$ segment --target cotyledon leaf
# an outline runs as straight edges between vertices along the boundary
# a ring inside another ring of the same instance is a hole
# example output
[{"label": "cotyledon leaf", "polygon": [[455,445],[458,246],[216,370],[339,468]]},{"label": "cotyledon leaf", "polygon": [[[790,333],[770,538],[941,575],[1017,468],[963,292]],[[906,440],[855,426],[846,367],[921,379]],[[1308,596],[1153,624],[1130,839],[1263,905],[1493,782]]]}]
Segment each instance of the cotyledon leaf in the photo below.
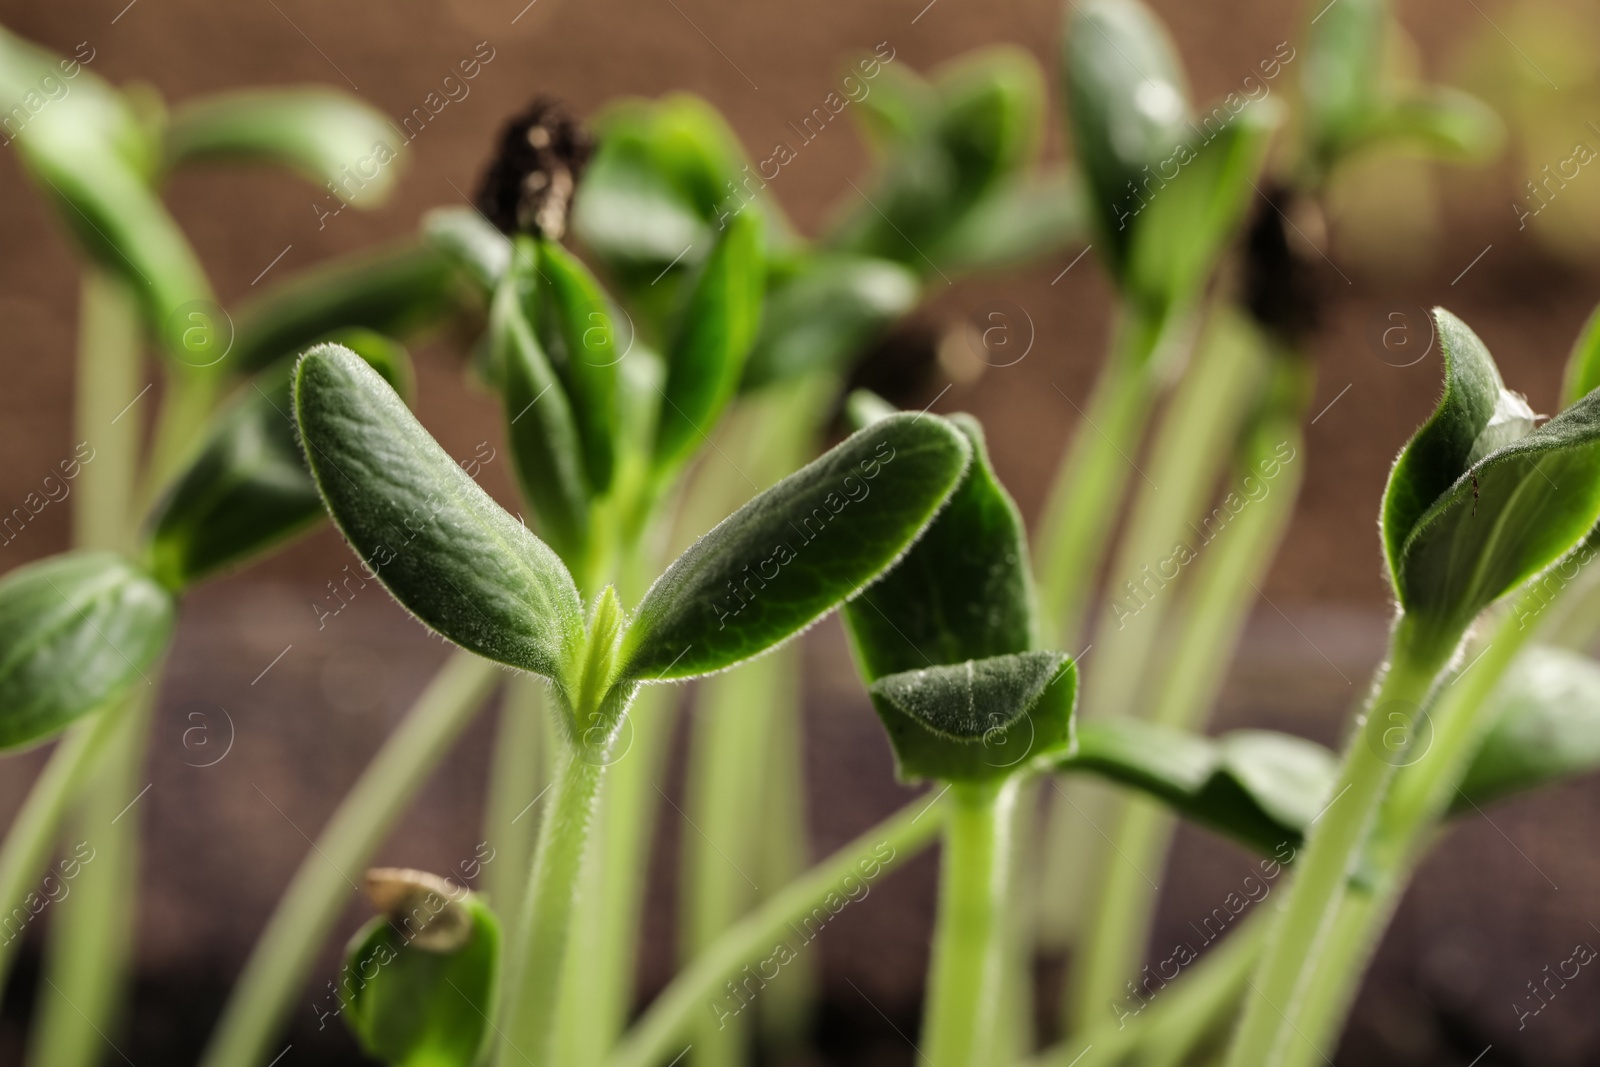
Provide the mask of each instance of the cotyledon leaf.
[{"label": "cotyledon leaf", "polygon": [[1059,772],[1089,772],[1153,795],[1185,817],[1270,854],[1285,844],[1297,848],[1306,829],[1326,803],[1337,768],[1337,757],[1324,747],[1289,734],[1246,729],[1212,739],[1132,718],[1085,722],[1078,730],[1076,750],[1056,765]]},{"label": "cotyledon leaf", "polygon": [[869,683],[885,675],[1033,650],[1037,637],[1036,614],[1023,521],[1013,501],[998,482],[989,463],[981,426],[967,415],[950,419],[971,443],[974,458],[949,501],[921,539],[873,587],[844,606],[843,614],[862,673]]},{"label": "cotyledon leaf", "polygon": [[96,710],[134,684],[150,682],[146,674],[166,649],[174,626],[175,604],[170,593],[140,568],[116,554],[75,551],[15,569],[0,580],[0,751],[47,739],[80,716]]},{"label": "cotyledon leaf", "polygon": [[[178,589],[243,562],[312,526],[325,515],[321,499],[307,469],[292,415],[291,364],[287,361],[243,385],[239,399],[219,412],[194,458],[161,500],[150,523],[149,558],[152,572],[167,588]],[[401,346],[368,330],[344,330],[329,338],[357,352],[402,394],[408,393],[409,359]]]},{"label": "cotyledon leaf", "polygon": [[1600,768],[1600,663],[1573,651],[1535,645],[1523,650],[1489,698],[1491,726],[1454,798],[1452,813],[1472,812],[1478,806]]},{"label": "cotyledon leaf", "polygon": [[872,582],[921,534],[961,477],[971,458],[971,447],[964,435],[938,416],[897,414],[867,427],[750,501],[694,544],[656,580],[641,603],[625,635],[620,656],[622,677],[646,681],[691,677],[724,669],[782,642]]},{"label": "cotyledon leaf", "polygon": [[1562,392],[1563,406],[1569,406],[1590,393],[1600,384],[1600,307],[1596,307],[1586,320],[1575,342],[1566,364]]},{"label": "cotyledon leaf", "polygon": [[581,604],[573,579],[554,552],[489,497],[420,425],[391,387],[355,353],[336,345],[318,345],[301,358],[295,379],[295,410],[310,467],[327,508],[348,541],[398,601],[439,634],[479,655],[563,681],[583,637]]},{"label": "cotyledon leaf", "polygon": [[885,675],[869,685],[869,693],[894,747],[898,776],[905,781],[928,779],[973,783],[1007,777],[1031,766],[1034,761],[1058,756],[1071,749],[1077,676],[1075,667],[1063,652],[1029,651]]},{"label": "cotyledon leaf", "polygon": [[1390,573],[1398,588],[1401,548],[1425,512],[1466,473],[1473,461],[1486,453],[1479,443],[1486,434],[1503,444],[1513,433],[1530,431],[1532,423],[1525,401],[1505,389],[1496,365],[1482,341],[1459,318],[1439,307],[1432,316],[1445,367],[1444,393],[1428,421],[1411,437],[1394,464],[1384,493],[1380,523]]},{"label": "cotyledon leaf", "polygon": [[492,293],[510,266],[512,257],[511,241],[483,216],[475,207],[447,207],[433,209],[424,216],[422,230],[424,241],[439,250],[459,267],[473,281],[486,297]]},{"label": "cotyledon leaf", "polygon": [[603,495],[610,489],[616,461],[615,450],[618,428],[618,363],[628,353],[619,349],[612,302],[585,266],[556,242],[541,239],[537,243],[539,283],[534,289],[538,310],[533,324],[540,341],[551,357],[568,395],[584,459],[584,468],[594,495]]},{"label": "cotyledon leaf", "polygon": [[343,199],[362,207],[381,204],[395,184],[400,163],[393,126],[383,114],[352,95],[321,85],[235,91],[204,96],[175,108],[164,130],[164,153],[168,166],[215,160],[275,163],[288,167],[320,187],[332,183]]},{"label": "cotyledon leaf", "polygon": [[1478,611],[1554,562],[1586,536],[1600,517],[1600,394],[1591,394],[1532,432],[1501,447],[1471,465],[1417,521],[1399,552],[1398,595],[1407,612],[1453,625],[1465,625]]}]

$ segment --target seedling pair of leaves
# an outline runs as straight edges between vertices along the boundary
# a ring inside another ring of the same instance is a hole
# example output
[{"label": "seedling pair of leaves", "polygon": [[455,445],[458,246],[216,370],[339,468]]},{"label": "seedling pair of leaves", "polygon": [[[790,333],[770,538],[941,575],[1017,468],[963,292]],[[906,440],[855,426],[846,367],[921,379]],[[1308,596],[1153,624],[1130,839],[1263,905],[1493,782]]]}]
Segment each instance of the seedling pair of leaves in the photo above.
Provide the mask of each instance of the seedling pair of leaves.
[{"label": "seedling pair of leaves", "polygon": [[965,436],[937,417],[897,416],[862,431],[751,501],[686,551],[657,579],[634,612],[626,615],[609,589],[585,606],[572,576],[553,550],[497,504],[443,452],[378,374],[347,349],[327,344],[309,351],[298,367],[295,390],[296,412],[311,469],[328,510],[354,549],[400,602],[434,631],[472,652],[549,679],[573,744],[606,749],[638,684],[685,679],[728,668],[785,640],[874,580],[922,531],[967,469],[972,449]]},{"label": "seedling pair of leaves", "polygon": [[1255,192],[1254,182],[1282,113],[1269,98],[1232,108],[1225,102],[1196,117],[1173,42],[1156,16],[1138,0],[1095,0],[1075,7],[1063,44],[1062,63],[1070,130],[1090,206],[1089,215],[1109,271],[1125,298],[1151,322],[1193,301]]},{"label": "seedling pair of leaves", "polygon": [[[145,547],[138,562],[109,552],[69,552],[13,570],[0,583],[0,751],[45,741],[81,716],[105,707],[135,684],[147,684],[171,639],[179,598],[195,582],[254,560],[314,526],[324,511],[302,457],[291,413],[290,364],[283,364],[246,384],[235,401],[219,411],[191,463],[159,501],[148,523]],[[384,338],[361,330],[340,335],[387,380],[403,387],[410,374],[404,351]]]}]

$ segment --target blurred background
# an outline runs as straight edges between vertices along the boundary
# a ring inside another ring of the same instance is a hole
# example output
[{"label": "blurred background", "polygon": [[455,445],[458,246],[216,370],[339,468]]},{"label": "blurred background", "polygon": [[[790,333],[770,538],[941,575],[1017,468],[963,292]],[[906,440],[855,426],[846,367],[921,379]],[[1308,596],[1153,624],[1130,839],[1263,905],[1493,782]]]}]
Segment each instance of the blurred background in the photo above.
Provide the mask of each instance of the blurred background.
[{"label": "blurred background", "polygon": [[[1534,218],[1525,184],[1600,141],[1600,5],[1579,0],[1406,0],[1398,6],[1415,69],[1489,100],[1510,129],[1505,150],[1491,166],[1462,170],[1385,154],[1339,175],[1325,233],[1311,233],[1327,315],[1314,346],[1320,369],[1298,515],[1259,601],[1214,725],[1284,728],[1330,744],[1383,647],[1388,608],[1375,520],[1389,461],[1437,399],[1441,370],[1422,310],[1442,303],[1472,324],[1537,411],[1554,411],[1566,349],[1600,295],[1600,167],[1584,166]],[[227,305],[327,257],[412,232],[422,211],[469,198],[501,123],[537,93],[557,94],[585,116],[619,95],[691,90],[721,109],[756,159],[835,88],[846,64],[886,42],[898,62],[923,71],[980,44],[1011,41],[1031,51],[1054,78],[1062,9],[1054,0],[736,3],[725,0],[456,0],[334,5],[282,0],[216,5],[184,0],[0,3],[0,23],[60,54],[76,53],[112,83],[145,82],[167,101],[245,85],[323,83],[350,90],[394,117],[411,112],[462,60],[477,55],[482,72],[403,149],[404,179],[382,210],[331,214],[322,191],[282,174],[220,167],[180,174],[166,196]],[[123,1052],[130,1063],[191,1063],[268,911],[331,810],[446,651],[373,586],[320,623],[317,608],[351,556],[326,528],[244,576],[212,582],[187,601],[139,803],[150,846],[142,875],[138,1011]],[[1514,1006],[1529,980],[1584,941],[1598,944],[1600,782],[1565,785],[1454,825],[1419,876],[1369,977],[1338,1057],[1341,1064],[1566,1064],[1600,1063],[1600,977],[1583,975],[1520,1031]],[[945,353],[914,405],[983,419],[998,473],[1033,518],[1108,339],[1111,292],[1094,258],[1076,248],[1023,269],[940,288],[900,336]],[[22,500],[79,443],[68,438],[78,273],[71,248],[9,152],[0,156],[0,510]],[[815,1041],[816,1063],[910,1064],[933,900],[933,862],[926,856],[839,917],[820,944],[827,994]],[[830,622],[809,634],[806,737],[814,850],[829,850],[904,802],[881,731],[851,670],[841,631]],[[1265,0],[1151,1],[1178,41],[1198,100],[1228,94],[1315,12]],[[442,766],[382,859],[442,871],[473,855],[492,718],[485,715]],[[418,349],[418,415],[453,455],[491,455],[480,481],[504,502],[514,498],[496,400],[466,385],[461,347],[444,336]],[[805,233],[848,206],[868,153],[850,123],[830,124],[768,188]],[[1211,909],[1251,867],[1248,855],[1201,831],[1184,830],[1162,887],[1162,931],[1176,932]],[[656,843],[642,997],[671,974],[676,842],[690,831],[668,808]],[[314,1002],[364,909],[354,902],[295,1020],[283,1066],[357,1061],[343,1028],[319,1025]],[[1004,369],[958,357],[962,337],[1004,300],[1029,354]],[[0,551],[0,571],[66,548],[71,499],[52,504]],[[0,1063],[18,1062],[38,956],[30,949],[3,1002]],[[10,819],[42,758],[8,757],[0,771],[0,819]],[[1044,155],[1064,156],[1057,101]],[[659,787],[681,793],[681,750]],[[1040,1000],[1057,1000],[1047,973]]]}]

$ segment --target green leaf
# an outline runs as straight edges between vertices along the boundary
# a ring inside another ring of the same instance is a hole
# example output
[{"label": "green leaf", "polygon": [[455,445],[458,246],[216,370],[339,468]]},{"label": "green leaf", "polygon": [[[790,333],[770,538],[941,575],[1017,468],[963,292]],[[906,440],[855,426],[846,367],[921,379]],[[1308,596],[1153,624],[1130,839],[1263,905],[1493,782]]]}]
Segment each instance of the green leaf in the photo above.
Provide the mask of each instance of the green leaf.
[{"label": "green leaf", "polygon": [[898,409],[877,394],[867,389],[855,389],[846,398],[844,414],[847,426],[853,431],[863,429],[896,413]]},{"label": "green leaf", "polygon": [[409,239],[384,248],[341,258],[315,267],[270,290],[243,308],[237,317],[237,339],[227,361],[236,374],[254,373],[342,328],[359,327],[404,340],[436,324],[458,306],[459,283],[455,263],[434,246]]},{"label": "green leaf", "polygon": [[1534,645],[1523,651],[1493,692],[1487,712],[1493,725],[1484,739],[1454,799],[1451,812],[1459,814],[1514,794],[1526,792],[1600,768],[1600,665],[1588,657],[1568,650]]},{"label": "green leaf", "polygon": [[849,367],[868,345],[915,306],[921,290],[917,274],[889,260],[843,255],[825,255],[807,259],[798,272],[773,286],[767,294],[760,331],[744,368],[742,388],[755,389],[818,371],[841,371]]},{"label": "green leaf", "polygon": [[[853,103],[851,110],[868,142],[880,152],[891,152],[917,136],[931,124],[939,105],[938,94],[926,79],[902,64],[879,65],[869,93]],[[869,67],[875,60],[862,59]]]},{"label": "green leaf", "polygon": [[1346,151],[1384,143],[1398,143],[1416,146],[1435,156],[1466,161],[1480,161],[1492,158],[1504,140],[1504,126],[1494,111],[1476,97],[1447,87],[1438,86],[1419,89],[1379,110],[1362,129],[1359,142],[1348,147]]},{"label": "green leaf", "polygon": [[470,278],[486,297],[493,292],[510,266],[512,254],[511,241],[488,221],[478,209],[467,207],[434,208],[423,217],[422,231],[425,242],[438,250]]},{"label": "green leaf", "polygon": [[[149,556],[152,573],[168,588],[181,589],[208,576],[234,567],[315,525],[326,513],[305,464],[292,414],[291,367],[287,363],[257,377],[245,386],[238,400],[216,416],[197,455],[164,496],[151,521]],[[329,338],[357,352],[396,389],[406,393],[410,374],[408,357],[402,347],[370,331],[348,330]]]},{"label": "green leaf", "polygon": [[1029,651],[1037,647],[1036,607],[1029,571],[1025,529],[1017,507],[996,479],[989,462],[981,426],[968,416],[956,416],[952,421],[970,443],[974,458],[944,509],[908,553],[872,587],[846,605],[843,614],[862,673],[869,683],[890,674]]},{"label": "green leaf", "polygon": [[1298,847],[1306,829],[1324,808],[1337,772],[1337,757],[1322,746],[1287,734],[1244,729],[1213,740],[1130,717],[1086,722],[1077,731],[1077,750],[1056,765],[1061,772],[1088,772],[1139,790],[1161,800],[1183,816],[1267,853]]},{"label": "green leaf", "polygon": [[616,462],[615,447],[618,432],[618,363],[627,353],[618,347],[612,302],[584,265],[555,243],[543,240],[537,242],[540,285],[535,288],[540,309],[534,320],[535,329],[565,387],[576,424],[590,486],[595,495],[604,495],[611,486]]},{"label": "green leaf", "polygon": [[295,378],[295,409],[310,468],[330,514],[366,566],[419,620],[453,642],[484,657],[560,680],[582,641],[583,623],[579,597],[571,577],[553,551],[495,503],[425,431],[390,386],[356,354],[335,345],[319,345],[302,357]]},{"label": "green leaf", "polygon": [[1512,432],[1525,424],[1525,403],[1504,388],[1498,369],[1483,342],[1459,319],[1441,308],[1433,311],[1434,329],[1440,343],[1445,371],[1445,391],[1434,412],[1402,450],[1391,471],[1383,499],[1380,524],[1391,577],[1398,588],[1401,548],[1422,516],[1445,491],[1466,473],[1473,460],[1484,454],[1478,447],[1479,438],[1494,426]]},{"label": "green leaf", "polygon": [[1059,756],[1071,748],[1078,673],[1069,657],[1059,652],[1031,651],[883,675],[868,688],[895,752],[899,778],[906,781],[929,779],[959,782],[991,781],[1029,768],[1035,761]]},{"label": "green leaf", "polygon": [[346,1023],[368,1055],[399,1067],[475,1067],[491,1029],[489,1019],[495,1008],[501,939],[499,922],[481,899],[462,888],[418,872],[382,870],[368,873],[369,888],[375,874],[399,883],[407,875],[410,892],[395,892],[392,911],[367,923],[350,941],[339,987]]},{"label": "green leaf", "polygon": [[1596,307],[1585,322],[1573,346],[1566,365],[1562,391],[1562,406],[1567,407],[1589,394],[1600,384],[1600,306]]},{"label": "green leaf", "polygon": [[320,188],[332,184],[340,198],[362,208],[381,204],[395,185],[399,163],[392,123],[381,113],[350,94],[320,86],[256,89],[207,95],[175,109],[165,129],[164,154],[169,168],[196,162],[229,161],[262,162],[286,166]]},{"label": "green leaf", "polygon": [[1009,176],[1023,168],[1036,152],[1044,103],[1043,77],[1031,53],[1014,46],[997,46],[969,52],[940,71],[936,85],[941,104],[937,125],[938,140],[953,163],[952,217],[960,215]]},{"label": "green leaf", "polygon": [[652,462],[657,473],[675,468],[704,443],[736,391],[747,354],[756,336],[762,308],[764,277],[759,216],[750,211],[733,217],[707,260],[681,314],[681,320],[667,351],[667,376]]},{"label": "green leaf", "polygon": [[491,359],[504,403],[508,438],[520,487],[537,515],[542,535],[565,561],[577,561],[588,542],[590,521],[589,493],[576,421],[568,397],[525,315],[519,291],[533,282],[532,263],[517,262],[503,281],[491,305],[489,329]]},{"label": "green leaf", "polygon": [[174,626],[175,604],[171,595],[149,575],[114,553],[77,552],[57,556],[13,570],[0,581],[0,750],[43,741],[83,715],[101,708],[135,683],[152,684],[148,674],[167,647]]},{"label": "green leaf", "polygon": [[1268,144],[1283,115],[1274,102],[1263,100],[1232,114],[1221,104],[1202,116],[1195,137],[1185,140],[1143,178],[1129,223],[1133,233],[1128,246],[1125,285],[1150,308],[1159,310],[1194,299],[1207,280],[1217,259],[1234,234],[1250,200],[1257,195],[1255,182],[1265,159]]},{"label": "green leaf", "polygon": [[1340,0],[1321,13],[1307,29],[1302,86],[1309,138],[1324,166],[1333,163],[1378,111],[1382,100],[1381,76],[1391,15],[1386,0]]},{"label": "green leaf", "polygon": [[[1416,438],[1397,464],[1390,487],[1404,476],[1418,501],[1427,479],[1442,479],[1471,426],[1482,425],[1465,457],[1470,465],[1433,499],[1411,525],[1394,556],[1397,596],[1407,612],[1441,627],[1441,634],[1464,627],[1482,608],[1560,558],[1592,529],[1600,515],[1600,396],[1590,395],[1523,437],[1532,414],[1518,397],[1502,395],[1487,421],[1480,416],[1489,389],[1480,381],[1474,416],[1454,426],[1453,453],[1445,448],[1442,429],[1434,467],[1415,463],[1401,471],[1415,453]],[[1453,381],[1439,411],[1419,435],[1430,433],[1452,402]],[[1392,535],[1386,498],[1385,539]],[[1445,315],[1438,318],[1444,338]]]},{"label": "green leaf", "polygon": [[725,669],[781,643],[872,582],[919,536],[960,479],[972,452],[963,434],[937,416],[898,414],[871,425],[756,497],[691,546],[652,584],[623,638],[620,677],[649,681],[686,678]]},{"label": "green leaf", "polygon": [[1084,238],[1089,225],[1089,205],[1078,177],[1063,170],[1009,180],[981,198],[930,250],[930,255],[947,273],[995,270],[1050,254]]},{"label": "green leaf", "polygon": [[[150,138],[122,96],[75,60],[62,60],[0,29],[0,92],[11,107],[12,124],[6,127],[28,174],[37,181],[86,256],[123,280],[135,295],[153,331],[177,359],[187,360],[174,325],[189,304],[214,308],[210,286],[192,247],[149,183],[156,163]],[[75,71],[70,82],[62,80],[69,70]],[[52,84],[61,92],[46,97]],[[14,122],[19,110],[26,121]]]},{"label": "green leaf", "polygon": [[1068,22],[1062,58],[1069,121],[1078,165],[1082,169],[1103,255],[1114,278],[1124,277],[1133,233],[1126,221],[1137,211],[1140,202],[1135,193],[1152,169],[1173,155],[1178,144],[1188,138],[1189,98],[1177,52],[1164,26],[1148,8],[1134,0],[1095,0],[1076,5]]}]

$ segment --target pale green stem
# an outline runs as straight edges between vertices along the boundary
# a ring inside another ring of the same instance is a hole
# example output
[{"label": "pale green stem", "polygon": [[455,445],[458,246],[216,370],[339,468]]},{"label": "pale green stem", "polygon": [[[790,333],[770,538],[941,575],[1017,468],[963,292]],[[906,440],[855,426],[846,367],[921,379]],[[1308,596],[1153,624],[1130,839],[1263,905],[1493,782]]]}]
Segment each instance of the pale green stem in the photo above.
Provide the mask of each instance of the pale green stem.
[{"label": "pale green stem", "polygon": [[[1037,1038],[1035,1022],[1036,996],[1034,977],[1035,933],[1032,919],[1037,913],[1036,896],[1041,886],[1034,865],[1038,851],[1024,846],[1011,849],[1010,895],[1004,915],[1005,939],[1000,1010],[993,1053],[994,1062],[1008,1064],[1019,1062],[1034,1050]],[[1013,805],[1013,824],[1009,832],[1014,842],[1033,842],[1038,834],[1039,786],[1044,779],[1021,782],[1018,802]]]},{"label": "pale green stem", "polygon": [[773,956],[775,944],[781,943],[792,956],[805,949],[805,939],[793,926],[810,916],[830,896],[849,900],[856,885],[874,885],[884,874],[906,862],[934,840],[947,818],[944,802],[922,796],[862,834],[773,895],[732,926],[671,981],[605,1061],[605,1067],[660,1067],[681,1052],[695,1026],[695,1014],[708,1010],[715,1016],[731,997],[720,988],[744,968]]},{"label": "pale green stem", "polygon": [[485,869],[483,892],[501,920],[503,934],[508,938],[516,936],[512,926],[530,865],[541,812],[535,803],[546,780],[548,738],[544,690],[547,683],[534,675],[514,675],[505,687],[491,761],[484,827],[485,840],[493,852],[493,860]]},{"label": "pale green stem", "polygon": [[[27,1062],[36,1067],[92,1067],[107,1057],[107,1040],[115,1042],[124,1020],[125,991],[134,942],[137,906],[139,801],[145,784],[141,781],[150,719],[158,691],[153,681],[136,689],[111,734],[85,791],[76,820],[76,834],[89,859],[70,883],[70,894],[57,905]],[[81,860],[76,842],[72,854]]]},{"label": "pale green stem", "polygon": [[140,346],[142,327],[135,298],[120,281],[91,268],[83,276],[80,308],[75,409],[76,447],[88,445],[93,459],[82,465],[76,480],[72,538],[76,547],[125,550],[133,543],[133,496],[139,469],[142,403],[154,403],[148,396],[141,398],[143,371]]},{"label": "pale green stem", "polygon": [[569,952],[557,1024],[557,1062],[564,1067],[582,1067],[599,1062],[621,1034],[631,1011],[649,858],[661,797],[655,784],[662,776],[681,689],[674,686],[649,686],[642,689],[627,712],[628,719],[604,785],[582,876],[583,889],[574,911],[571,938],[577,950]]},{"label": "pale green stem", "polygon": [[291,1001],[301,993],[318,954],[349,899],[355,894],[365,867],[424,782],[483,705],[499,677],[500,668],[467,652],[454,652],[412,706],[341,803],[300,866],[261,935],[230,998],[201,1063],[205,1067],[256,1067],[267,1062],[268,1046],[288,1015]]},{"label": "pale green stem", "polygon": [[[1182,314],[1169,317],[1164,327],[1146,321],[1125,306],[1117,323],[1114,347],[1079,418],[1042,512],[1035,548],[1042,634],[1046,646],[1076,651],[1082,647],[1080,632],[1097,576],[1130,480],[1139,476],[1134,464],[1159,384],[1158,366],[1166,360],[1159,354],[1184,327]],[[1046,830],[1042,876],[1045,885],[1038,920],[1042,940],[1063,945],[1071,939],[1084,911],[1082,872],[1089,869],[1100,838],[1081,813],[1086,809],[1093,819],[1103,795],[1094,784],[1071,783],[1053,798]]]},{"label": "pale green stem", "polygon": [[[758,804],[765,775],[760,754],[767,752],[771,715],[761,714],[758,702],[769,691],[782,691],[788,664],[768,655],[704,682],[697,704],[688,765],[685,818],[691,831],[684,836],[680,930],[683,962],[690,962],[755,903],[760,887],[752,877],[762,819]],[[732,1067],[744,1061],[750,1036],[749,1017],[741,1016],[727,1023],[707,1017],[697,1030],[690,1059],[696,1067]]]},{"label": "pale green stem", "polygon": [[[1466,670],[1443,688],[1429,711],[1433,729],[1431,746],[1417,762],[1399,770],[1357,867],[1360,876],[1350,880],[1327,951],[1317,958],[1310,977],[1307,996],[1293,1020],[1308,1038],[1303,1045],[1331,1049],[1359,988],[1359,984],[1416,865],[1425,854],[1492,722],[1490,697],[1528,641],[1549,628],[1569,622],[1555,612],[1536,621],[1526,621],[1514,611],[1505,614],[1482,651]],[[1285,1058],[1288,1064],[1312,1063],[1316,1059],[1296,1045]],[[1563,606],[1574,598],[1562,596]]]},{"label": "pale green stem", "polygon": [[1408,726],[1426,705],[1435,682],[1454,651],[1461,633],[1426,633],[1405,614],[1397,620],[1391,640],[1391,658],[1365,709],[1345,754],[1329,805],[1311,830],[1286,903],[1246,1001],[1245,1014],[1229,1054],[1231,1067],[1247,1067],[1282,1062],[1299,1038],[1290,1021],[1300,1014],[1306,990],[1337,914],[1346,879],[1394,774],[1393,746],[1386,744],[1386,734]]},{"label": "pale green stem", "polygon": [[[1178,638],[1151,717],[1158,724],[1186,730],[1199,729],[1214,703],[1261,581],[1291,520],[1304,468],[1304,461],[1285,463],[1264,497],[1252,501],[1201,551],[1192,584],[1171,623]],[[1138,970],[1152,922],[1157,892],[1147,879],[1158,881],[1175,823],[1162,807],[1130,798],[1123,810],[1101,878],[1096,919],[1069,987],[1068,1018],[1085,1021],[1105,1002],[1119,997],[1123,981]],[[1297,427],[1285,420],[1286,440],[1300,456],[1304,447]],[[1123,668],[1143,675],[1136,665]]]},{"label": "pale green stem", "polygon": [[1108,576],[1107,601],[1094,634],[1096,670],[1085,675],[1084,710],[1095,717],[1133,713],[1153,647],[1176,595],[1165,586],[1176,581],[1175,547],[1181,543],[1198,551],[1216,551],[1200,545],[1227,529],[1227,511],[1222,526],[1205,524],[1212,517],[1204,512],[1231,457],[1241,420],[1255,399],[1265,366],[1260,343],[1224,310],[1217,312],[1191,367],[1185,372],[1159,422],[1145,469],[1150,480],[1140,479],[1126,530]]},{"label": "pale green stem", "polygon": [[[500,1024],[498,1064],[507,1067],[524,1064],[543,1067],[554,1063],[557,1017],[575,901],[581,881],[584,859],[609,753],[571,743],[561,757],[536,846],[532,872],[517,922],[518,937],[507,952],[505,995],[498,1016]],[[575,721],[587,721],[592,709],[580,708]]]},{"label": "pale green stem", "polygon": [[[794,683],[777,686],[763,698],[772,701],[763,796],[763,822],[758,843],[758,872],[753,874],[762,887],[761,900],[771,899],[804,873],[811,860],[805,808],[805,748],[801,725],[801,645],[793,642],[769,654],[769,658],[784,657],[789,663],[784,672]],[[805,1041],[820,992],[820,963],[807,953],[786,966],[785,980],[767,993],[759,1015],[762,1043],[772,1051],[794,1050]]]},{"label": "pale green stem", "polygon": [[939,903],[932,946],[927,996],[920,1048],[932,1067],[990,1067],[998,1016],[1005,948],[1005,900],[1011,861],[1009,834],[1018,784],[1014,778],[1000,786],[953,784],[941,860]]},{"label": "pale green stem", "polygon": [[117,732],[126,697],[85,719],[59,741],[12,823],[0,849],[0,926],[8,936],[0,940],[0,987],[4,986],[22,934],[10,924],[10,917],[31,915],[30,893],[49,860],[70,798],[84,779],[88,767],[105,748],[113,734]]},{"label": "pale green stem", "polygon": [[[95,745],[98,771],[77,818],[92,833],[102,863],[91,872],[87,867],[74,887],[75,904],[64,905],[52,923],[46,954],[46,977],[60,995],[41,999],[30,1056],[35,1063],[84,1063],[98,1050],[78,1039],[81,1032],[97,1026],[113,1033],[121,1014],[122,989],[132,948],[131,924],[137,872],[137,819],[111,824],[115,811],[130,799],[117,791],[138,775],[145,756],[144,726],[156,693],[147,679],[148,693],[135,691],[122,713],[110,716],[103,744]],[[140,396],[142,326],[135,298],[121,282],[92,268],[85,273],[82,287],[75,410],[77,436],[94,451],[80,470],[74,514],[75,547],[128,551],[135,541],[134,484],[138,477],[142,419],[133,406]],[[161,426],[171,421],[164,407]]]},{"label": "pale green stem", "polygon": [[1100,374],[1086,408],[1079,410],[1079,418],[1043,510],[1036,548],[1040,609],[1047,640],[1054,648],[1076,644],[1092,587],[1130,478],[1137,476],[1135,455],[1157,391],[1157,378],[1150,365],[1158,339],[1155,329],[1126,311],[1118,324],[1115,348]]}]

